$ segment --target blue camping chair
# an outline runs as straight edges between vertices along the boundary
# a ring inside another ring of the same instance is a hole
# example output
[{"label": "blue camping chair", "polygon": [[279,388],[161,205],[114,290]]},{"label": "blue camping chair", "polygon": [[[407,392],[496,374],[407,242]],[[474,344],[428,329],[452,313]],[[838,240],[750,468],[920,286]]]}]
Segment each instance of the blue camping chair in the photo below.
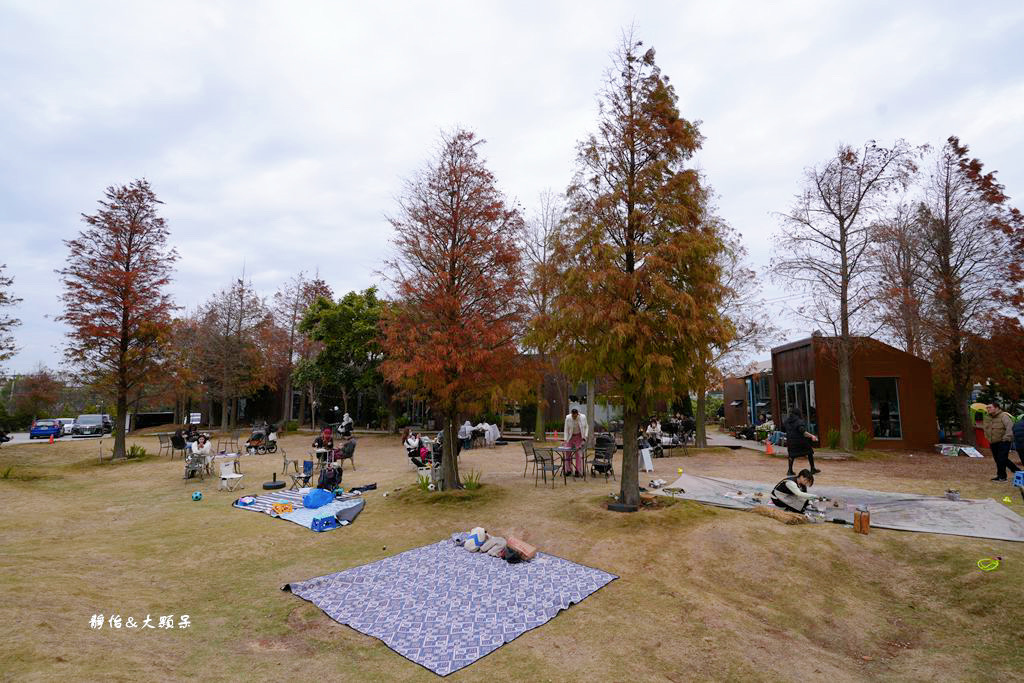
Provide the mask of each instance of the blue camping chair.
[{"label": "blue camping chair", "polygon": [[309,487],[314,470],[314,463],[310,460],[304,460],[303,465],[302,472],[300,473],[291,474],[292,483],[289,490],[296,490],[300,488]]}]

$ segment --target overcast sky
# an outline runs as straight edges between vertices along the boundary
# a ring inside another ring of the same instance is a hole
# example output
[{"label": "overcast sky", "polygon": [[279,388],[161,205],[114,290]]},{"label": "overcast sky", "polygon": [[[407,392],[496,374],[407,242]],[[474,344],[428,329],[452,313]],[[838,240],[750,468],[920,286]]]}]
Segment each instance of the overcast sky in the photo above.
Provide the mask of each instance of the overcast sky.
[{"label": "overcast sky", "polygon": [[[181,258],[172,290],[179,304],[190,310],[245,271],[268,298],[292,273],[317,270],[338,294],[370,286],[390,243],[387,222],[403,180],[431,155],[442,129],[467,126],[489,141],[483,151],[503,190],[530,214],[544,188],[563,191],[571,175],[576,142],[594,127],[597,92],[623,27],[633,24],[676,87],[683,116],[701,122],[706,141],[696,160],[719,194],[721,214],[742,233],[755,265],[767,266],[776,212],[785,210],[800,187],[802,168],[825,160],[840,142],[889,144],[897,137],[937,146],[954,133],[1003,181],[1016,206],[1024,206],[1024,11],[1022,2],[440,2],[192,2],[0,1],[0,259],[16,282],[19,353],[5,369],[22,372],[61,362],[60,286],[55,272],[67,252],[63,243],[81,230],[80,213],[94,213],[105,187],[147,177],[159,198]],[[788,338],[805,337],[808,330],[793,322]],[[774,300],[787,293],[766,283],[765,295]]]}]

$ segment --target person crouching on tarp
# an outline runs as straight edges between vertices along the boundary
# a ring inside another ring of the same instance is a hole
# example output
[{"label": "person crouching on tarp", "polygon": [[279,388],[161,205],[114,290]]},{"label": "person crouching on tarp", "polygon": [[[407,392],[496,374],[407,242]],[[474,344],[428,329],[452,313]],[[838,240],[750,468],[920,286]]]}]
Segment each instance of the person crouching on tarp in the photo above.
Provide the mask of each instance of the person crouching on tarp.
[{"label": "person crouching on tarp", "polygon": [[807,489],[813,485],[814,481],[813,473],[806,469],[802,469],[797,475],[784,478],[774,488],[771,493],[771,500],[778,507],[797,513],[803,513],[808,503],[813,500],[817,500],[818,496],[808,493]]}]

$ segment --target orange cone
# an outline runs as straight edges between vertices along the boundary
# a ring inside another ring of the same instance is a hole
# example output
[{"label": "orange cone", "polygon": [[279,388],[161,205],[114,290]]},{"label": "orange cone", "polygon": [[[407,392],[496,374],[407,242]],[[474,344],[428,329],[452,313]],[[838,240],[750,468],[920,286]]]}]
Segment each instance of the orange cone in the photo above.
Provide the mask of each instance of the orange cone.
[{"label": "orange cone", "polygon": [[49,443],[52,444],[54,443],[54,437],[52,433],[49,438]]},{"label": "orange cone", "polygon": [[773,455],[774,453],[772,442],[768,440],[766,440],[765,445],[765,453],[768,455]]}]

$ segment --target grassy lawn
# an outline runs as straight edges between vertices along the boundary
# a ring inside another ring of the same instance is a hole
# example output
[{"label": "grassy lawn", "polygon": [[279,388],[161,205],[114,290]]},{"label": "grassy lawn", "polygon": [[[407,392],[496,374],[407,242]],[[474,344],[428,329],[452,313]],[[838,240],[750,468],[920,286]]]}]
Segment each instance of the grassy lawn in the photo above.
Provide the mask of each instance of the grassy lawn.
[{"label": "grassy lawn", "polygon": [[[519,445],[467,451],[460,467],[482,471],[483,488],[467,495],[429,496],[414,489],[415,475],[397,438],[364,437],[358,445],[354,471],[346,467],[344,486],[378,483],[363,513],[351,527],[318,535],[287,522],[228,507],[238,494],[217,492],[217,480],[183,481],[181,459],[155,458],[98,465],[94,440],[28,444],[0,449],[0,488],[5,506],[0,536],[0,634],[0,678],[7,680],[110,680],[251,679],[407,681],[438,678],[372,639],[334,622],[310,604],[280,590],[284,584],[371,562],[475,526],[526,539],[546,552],[621,576],[587,600],[449,678],[456,680],[647,681],[728,680],[1024,680],[1024,623],[1020,619],[1024,568],[1024,544],[881,530],[864,537],[837,525],[788,526],[756,515],[684,502],[631,515],[607,512],[600,505],[618,485],[602,480],[535,487],[532,475],[523,478],[523,453]],[[936,494],[958,487],[965,497],[1014,497],[1013,510],[1024,513],[1017,490],[990,482],[993,462],[919,454],[822,463],[818,483]],[[694,473],[776,482],[785,472],[785,462],[748,451],[717,450],[656,460],[655,472],[641,477],[673,480],[678,467]],[[189,614],[191,628],[167,630],[89,629],[94,613],[135,618]],[[243,457],[244,493],[261,494],[260,484],[282,469],[280,455]],[[285,436],[283,445],[300,460],[312,436]],[[1001,568],[985,574],[974,566],[979,557],[1002,555]],[[133,440],[156,451],[155,436]],[[204,492],[200,502],[190,500],[193,489]]]}]

